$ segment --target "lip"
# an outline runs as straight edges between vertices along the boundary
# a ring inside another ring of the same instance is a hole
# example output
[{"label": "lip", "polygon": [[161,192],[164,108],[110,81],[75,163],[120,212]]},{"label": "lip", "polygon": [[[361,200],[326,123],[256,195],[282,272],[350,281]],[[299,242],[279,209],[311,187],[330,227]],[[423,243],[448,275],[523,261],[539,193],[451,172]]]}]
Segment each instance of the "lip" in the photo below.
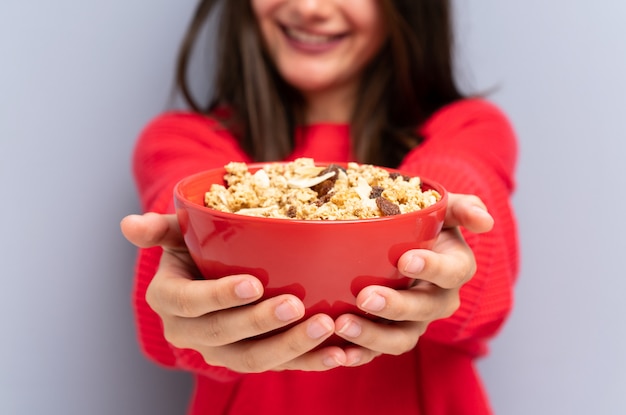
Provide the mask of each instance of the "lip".
[{"label": "lip", "polygon": [[288,44],[293,48],[299,51],[307,53],[322,53],[327,52],[337,47],[348,35],[344,33],[338,34],[326,34],[297,28],[284,25],[279,25],[280,28]]}]

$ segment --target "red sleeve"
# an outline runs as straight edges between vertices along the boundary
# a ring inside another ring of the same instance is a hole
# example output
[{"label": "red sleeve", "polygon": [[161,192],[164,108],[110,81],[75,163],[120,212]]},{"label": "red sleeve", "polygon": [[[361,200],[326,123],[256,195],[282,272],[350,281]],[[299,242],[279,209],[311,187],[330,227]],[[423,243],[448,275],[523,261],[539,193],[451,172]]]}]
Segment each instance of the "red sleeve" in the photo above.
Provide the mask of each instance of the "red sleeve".
[{"label": "red sleeve", "polygon": [[477,260],[477,274],[461,289],[461,305],[458,311],[449,318],[432,323],[424,336],[433,341],[464,348],[473,354],[485,353],[486,340],[494,335],[502,325],[512,306],[512,289],[518,270],[518,247],[516,223],[510,201],[514,185],[514,173],[517,157],[517,142],[513,129],[505,116],[493,105],[481,100],[466,100],[447,106],[434,115],[422,129],[425,139],[424,143],[407,155],[401,168],[442,183],[450,192],[478,195],[484,202],[495,220],[494,229],[488,233],[477,235],[462,231]]},{"label": "red sleeve", "polygon": [[[150,211],[162,213],[173,213],[173,187],[181,179],[188,175],[204,170],[225,165],[230,161],[251,161],[239,147],[234,138],[215,121],[200,115],[185,113],[168,113],[157,118],[146,127],[141,134],[136,145],[133,157],[133,170],[143,211]],[[237,375],[227,369],[208,366],[197,352],[186,349],[178,349],[169,344],[164,337],[160,318],[147,304],[145,298],[146,290],[157,269],[161,254],[161,248],[140,249],[137,262],[133,294],[133,302],[138,330],[140,344],[145,354],[157,363],[169,367],[176,367],[219,379],[228,379]]]}]

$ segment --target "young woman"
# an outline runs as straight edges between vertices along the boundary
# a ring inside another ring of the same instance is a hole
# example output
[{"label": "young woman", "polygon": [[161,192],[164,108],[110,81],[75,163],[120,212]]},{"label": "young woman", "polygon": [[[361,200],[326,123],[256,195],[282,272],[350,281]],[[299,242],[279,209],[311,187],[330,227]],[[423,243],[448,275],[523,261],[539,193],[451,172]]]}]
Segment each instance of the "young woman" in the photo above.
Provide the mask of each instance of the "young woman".
[{"label": "young woman", "polygon": [[[130,215],[121,222],[124,235],[140,248],[134,294],[140,341],[145,353],[159,364],[194,372],[196,384],[189,414],[381,414],[490,414],[489,405],[474,367],[474,359],[485,354],[488,340],[495,335],[509,312],[517,265],[516,227],[510,203],[517,152],[515,136],[504,114],[484,100],[462,96],[453,77],[451,10],[446,0],[222,0],[214,96],[206,102],[197,100],[187,84],[186,69],[197,35],[218,1],[200,1],[182,48],[178,68],[178,86],[192,109],[161,114],[144,129],[135,149],[134,170],[145,215]],[[382,325],[355,315],[343,315],[334,320],[322,313],[303,320],[303,305],[295,296],[281,295],[255,304],[264,288],[253,275],[235,275],[212,281],[201,280],[184,246],[173,211],[172,188],[183,176],[236,161],[292,160],[302,156],[341,162],[350,160],[394,167],[441,182],[452,193],[444,229],[432,251],[414,250],[404,253],[397,266],[406,276],[422,281],[411,289],[398,291],[380,286],[365,287],[357,296],[358,307],[395,323]],[[315,348],[334,333],[350,341],[354,346]],[[288,331],[259,340],[249,338],[298,321]]]}]

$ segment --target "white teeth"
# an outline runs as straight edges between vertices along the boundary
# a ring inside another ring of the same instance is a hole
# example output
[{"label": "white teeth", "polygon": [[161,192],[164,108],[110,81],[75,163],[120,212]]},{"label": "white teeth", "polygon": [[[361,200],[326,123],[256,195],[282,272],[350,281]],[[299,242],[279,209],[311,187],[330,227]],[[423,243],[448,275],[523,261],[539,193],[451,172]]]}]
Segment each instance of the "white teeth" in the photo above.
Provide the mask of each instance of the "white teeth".
[{"label": "white teeth", "polygon": [[321,44],[329,42],[333,40],[336,36],[321,35],[313,34],[295,29],[291,28],[287,28],[287,35],[293,39],[300,42],[304,43],[315,44]]}]

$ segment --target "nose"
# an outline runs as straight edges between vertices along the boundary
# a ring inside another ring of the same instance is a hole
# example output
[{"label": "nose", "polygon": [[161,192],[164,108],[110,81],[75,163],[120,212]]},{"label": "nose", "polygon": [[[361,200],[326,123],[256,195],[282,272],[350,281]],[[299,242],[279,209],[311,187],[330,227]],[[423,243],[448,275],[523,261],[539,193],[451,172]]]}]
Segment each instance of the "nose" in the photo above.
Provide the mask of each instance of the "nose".
[{"label": "nose", "polygon": [[332,10],[334,0],[290,0],[293,12],[297,14],[302,20],[315,20],[324,19],[328,17]]}]

